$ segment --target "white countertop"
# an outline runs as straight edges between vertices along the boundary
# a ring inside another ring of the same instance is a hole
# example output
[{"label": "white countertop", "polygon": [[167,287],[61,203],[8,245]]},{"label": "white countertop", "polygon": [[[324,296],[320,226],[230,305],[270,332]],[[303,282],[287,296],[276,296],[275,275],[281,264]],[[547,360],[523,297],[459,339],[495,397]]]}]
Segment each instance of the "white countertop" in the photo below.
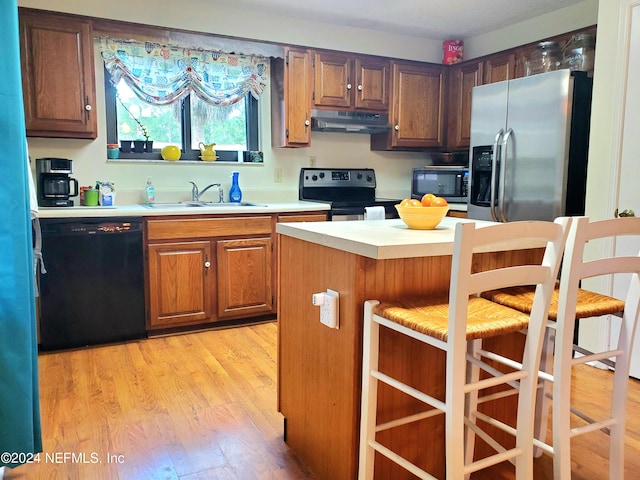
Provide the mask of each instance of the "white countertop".
[{"label": "white countertop", "polygon": [[235,206],[231,203],[219,204],[213,204],[209,206],[196,207],[164,206],[159,208],[142,205],[120,205],[108,207],[99,206],[93,207],[80,206],[66,207],[39,207],[39,218],[76,218],[99,217],[137,217],[175,215],[246,214],[259,214],[288,213],[308,211],[326,211],[330,210],[330,205],[322,203],[297,201],[298,202],[268,203],[256,203],[256,206]]},{"label": "white countertop", "polygon": [[[371,258],[379,260],[388,259],[451,255],[453,251],[454,229],[457,223],[474,221],[479,225],[485,226],[494,224],[491,222],[450,217],[445,217],[435,230],[413,230],[408,228],[401,219],[384,220],[329,222],[277,223],[276,228],[277,233],[313,243]],[[545,245],[539,243],[523,242],[522,248],[538,248]]]}]

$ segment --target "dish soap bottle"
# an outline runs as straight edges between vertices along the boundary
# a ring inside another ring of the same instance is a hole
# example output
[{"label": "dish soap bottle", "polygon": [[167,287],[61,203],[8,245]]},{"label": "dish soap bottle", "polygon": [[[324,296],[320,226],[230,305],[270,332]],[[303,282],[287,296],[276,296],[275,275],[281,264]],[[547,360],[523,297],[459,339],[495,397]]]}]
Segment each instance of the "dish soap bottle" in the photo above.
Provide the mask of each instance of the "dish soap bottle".
[{"label": "dish soap bottle", "polygon": [[230,188],[229,194],[230,202],[235,203],[240,203],[242,199],[242,193],[238,182],[239,172],[235,171],[236,172],[232,172],[232,184]]},{"label": "dish soap bottle", "polygon": [[155,201],[155,191],[154,186],[153,186],[151,181],[151,177],[147,177],[146,185],[145,190],[145,203],[148,204],[153,204]]}]

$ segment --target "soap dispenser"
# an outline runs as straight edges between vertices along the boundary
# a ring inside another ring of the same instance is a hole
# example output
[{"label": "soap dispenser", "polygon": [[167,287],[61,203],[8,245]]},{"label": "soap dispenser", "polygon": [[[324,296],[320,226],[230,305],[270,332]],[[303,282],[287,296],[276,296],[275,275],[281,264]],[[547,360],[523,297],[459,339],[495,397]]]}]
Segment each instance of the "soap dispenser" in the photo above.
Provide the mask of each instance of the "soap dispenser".
[{"label": "soap dispenser", "polygon": [[238,178],[239,176],[239,172],[235,171],[232,174],[232,184],[230,188],[229,194],[230,202],[235,203],[240,203],[242,199],[242,194],[241,190],[239,186],[239,182]]},{"label": "soap dispenser", "polygon": [[151,181],[151,177],[147,177],[147,180],[145,190],[145,203],[148,204],[153,204],[155,201],[155,189]]}]

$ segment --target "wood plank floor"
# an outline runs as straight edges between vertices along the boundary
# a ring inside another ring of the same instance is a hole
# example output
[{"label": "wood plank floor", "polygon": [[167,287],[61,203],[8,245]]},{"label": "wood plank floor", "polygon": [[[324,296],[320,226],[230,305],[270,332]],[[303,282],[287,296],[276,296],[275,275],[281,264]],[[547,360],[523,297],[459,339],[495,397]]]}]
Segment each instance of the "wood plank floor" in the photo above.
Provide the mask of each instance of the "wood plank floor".
[{"label": "wood plank floor", "polygon": [[[72,480],[97,479],[172,479],[195,480],[306,479],[314,477],[283,442],[282,416],[276,411],[277,347],[277,323],[267,323],[231,329],[201,332],[72,351],[41,354],[39,359],[44,449],[40,464],[28,464],[5,472],[5,479],[68,479]],[[606,435],[598,433],[574,441],[574,480],[606,479]],[[639,478],[640,466],[640,382],[630,380],[626,461],[627,478]],[[585,366],[577,372],[576,398],[584,399],[587,407],[598,412],[606,396],[609,373]],[[535,479],[551,479],[551,457],[545,456],[535,461]],[[474,475],[474,479],[514,479],[511,468],[500,468]]]}]

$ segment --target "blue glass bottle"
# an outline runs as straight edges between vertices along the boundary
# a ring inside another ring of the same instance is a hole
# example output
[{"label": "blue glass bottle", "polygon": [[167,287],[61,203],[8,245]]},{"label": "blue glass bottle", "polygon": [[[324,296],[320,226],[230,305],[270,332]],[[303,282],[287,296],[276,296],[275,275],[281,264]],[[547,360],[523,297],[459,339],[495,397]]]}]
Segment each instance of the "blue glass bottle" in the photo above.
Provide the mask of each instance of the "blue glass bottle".
[{"label": "blue glass bottle", "polygon": [[242,199],[242,194],[241,190],[239,186],[239,182],[238,178],[240,173],[236,171],[237,172],[232,172],[232,184],[230,188],[229,194],[230,202],[235,203],[240,203]]}]

